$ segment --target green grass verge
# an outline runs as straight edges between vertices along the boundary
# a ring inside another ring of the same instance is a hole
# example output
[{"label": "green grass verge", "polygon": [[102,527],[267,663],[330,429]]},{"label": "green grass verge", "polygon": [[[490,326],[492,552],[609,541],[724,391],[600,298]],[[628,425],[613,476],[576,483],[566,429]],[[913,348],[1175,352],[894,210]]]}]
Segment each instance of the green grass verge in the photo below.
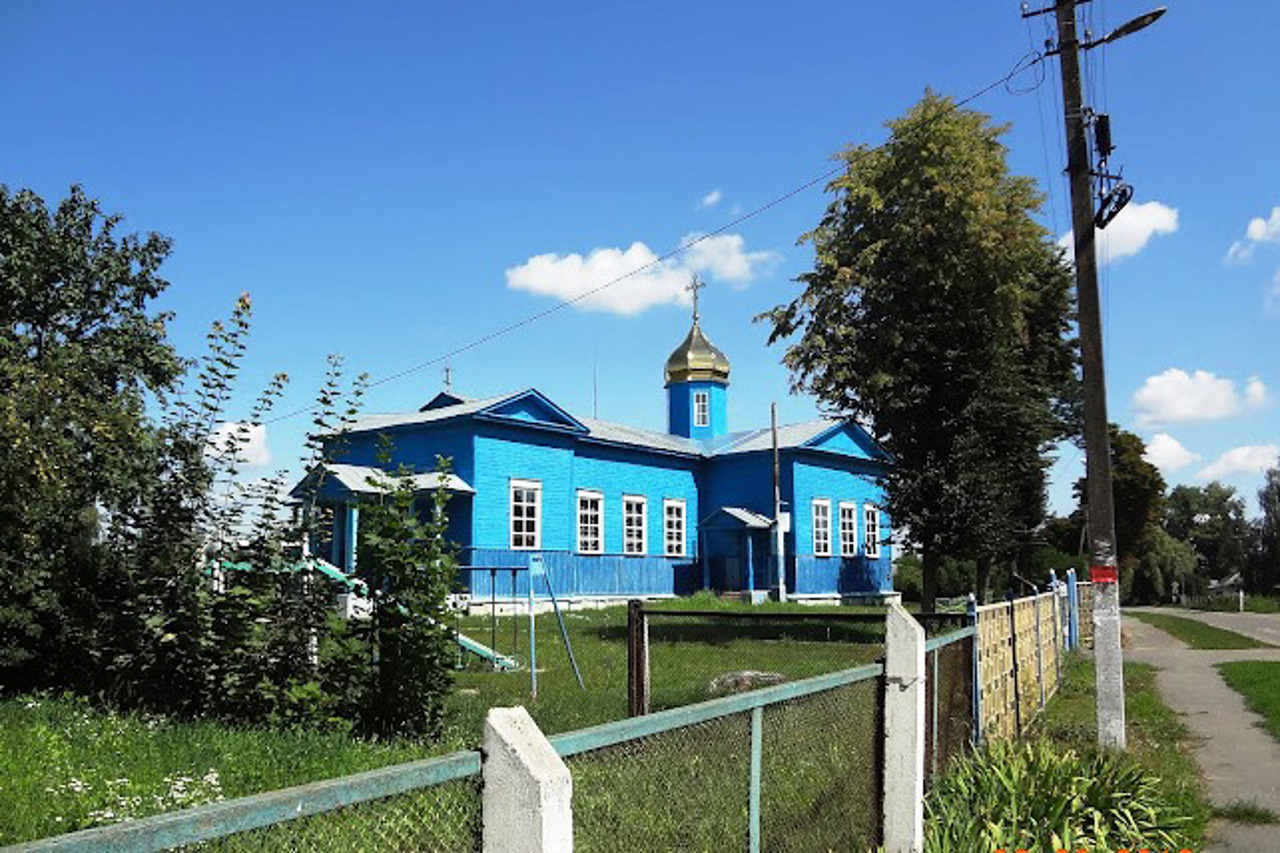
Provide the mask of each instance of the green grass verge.
[{"label": "green grass verge", "polygon": [[[525,705],[547,734],[568,731],[626,717],[626,610],[619,607],[565,612],[565,626],[586,687],[578,688],[553,613],[536,616],[538,697],[531,699],[528,663],[529,626],[527,617],[498,617],[491,641],[498,651],[516,656],[523,669],[508,673],[494,672],[472,660],[458,673],[446,707],[446,730],[436,743],[370,743],[335,734],[235,728],[209,721],[189,722],[99,710],[71,697],[29,697],[0,701],[0,845],[7,844],[194,805],[324,779],[479,745],[484,715],[493,706]],[[738,670],[764,670],[791,680],[853,667],[873,660],[882,653],[882,626],[819,622],[781,628],[777,622],[751,628],[735,622],[730,635],[722,623],[654,619],[651,628],[651,684],[655,709],[711,699],[711,682],[717,675]],[[472,615],[456,621],[463,633],[490,645],[490,619]],[[673,608],[733,610],[743,606],[706,596],[664,605]],[[802,606],[772,604],[761,612],[785,612]],[[688,803],[702,795],[690,789]]]},{"label": "green grass verge", "polygon": [[1248,707],[1253,711],[1263,717],[1265,728],[1276,740],[1280,741],[1280,662],[1266,661],[1240,661],[1220,664],[1217,667],[1227,684],[1243,696]]},{"label": "green grass verge", "polygon": [[1200,622],[1194,619],[1158,613],[1126,611],[1125,614],[1166,632],[1185,643],[1193,649],[1206,650],[1220,650],[1262,648],[1272,647],[1268,644],[1237,633]]},{"label": "green grass verge", "polygon": [[[1185,830],[1194,849],[1200,849],[1211,812],[1205,785],[1191,751],[1191,733],[1175,712],[1165,704],[1156,687],[1154,667],[1127,662],[1124,667],[1126,722],[1128,754],[1147,772],[1159,778],[1163,798],[1189,820]],[[1030,737],[1049,741],[1060,747],[1086,752],[1096,749],[1097,737],[1095,698],[1095,673],[1092,661],[1073,655],[1066,663],[1059,691],[1036,722]]]},{"label": "green grass verge", "polygon": [[1280,817],[1274,812],[1253,802],[1243,801],[1236,801],[1225,806],[1213,808],[1213,817],[1236,823],[1256,825],[1266,825],[1280,823]]}]

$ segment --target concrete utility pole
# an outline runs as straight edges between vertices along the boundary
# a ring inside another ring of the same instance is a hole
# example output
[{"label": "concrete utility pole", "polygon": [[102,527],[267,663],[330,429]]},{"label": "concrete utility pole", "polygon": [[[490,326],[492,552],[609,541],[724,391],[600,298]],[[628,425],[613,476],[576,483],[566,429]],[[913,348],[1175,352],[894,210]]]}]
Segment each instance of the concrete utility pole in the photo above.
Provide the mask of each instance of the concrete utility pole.
[{"label": "concrete utility pole", "polygon": [[1089,155],[1082,101],[1074,0],[1062,0],[1056,6],[1071,197],[1075,264],[1084,390],[1084,423],[1087,475],[1087,508],[1091,550],[1090,566],[1094,589],[1094,643],[1096,670],[1096,702],[1099,743],[1105,747],[1125,749],[1126,737],[1117,562],[1115,548],[1114,515],[1101,322],[1100,317]]}]

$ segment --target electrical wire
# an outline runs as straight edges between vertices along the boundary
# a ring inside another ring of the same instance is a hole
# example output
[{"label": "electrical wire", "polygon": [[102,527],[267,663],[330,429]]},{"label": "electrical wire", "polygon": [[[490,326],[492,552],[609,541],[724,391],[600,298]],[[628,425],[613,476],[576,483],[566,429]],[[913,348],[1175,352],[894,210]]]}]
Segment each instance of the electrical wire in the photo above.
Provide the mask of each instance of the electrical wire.
[{"label": "electrical wire", "polygon": [[[393,382],[450,359],[537,322],[632,278],[681,254],[703,242],[762,214],[846,170],[846,164],[842,162],[747,212],[694,239],[688,241],[642,265],[583,293],[508,324],[430,359],[415,364],[367,383],[365,391]],[[999,87],[1006,86],[1016,75],[1044,61],[1043,54],[1033,51],[1023,55],[1010,70],[997,79],[951,104],[949,109],[935,114],[930,121],[916,127],[921,131],[952,111],[959,109]],[[321,408],[318,404],[296,409],[264,420],[261,425],[270,425],[317,411]]]}]

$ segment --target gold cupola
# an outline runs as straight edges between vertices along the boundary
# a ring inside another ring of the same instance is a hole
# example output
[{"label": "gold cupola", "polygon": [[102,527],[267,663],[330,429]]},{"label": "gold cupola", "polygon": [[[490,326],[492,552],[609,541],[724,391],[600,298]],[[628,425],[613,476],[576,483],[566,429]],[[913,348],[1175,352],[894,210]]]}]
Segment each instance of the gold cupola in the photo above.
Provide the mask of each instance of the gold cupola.
[{"label": "gold cupola", "polygon": [[696,275],[687,287],[692,293],[693,310],[692,325],[688,335],[667,360],[664,373],[667,384],[695,381],[710,381],[727,384],[731,365],[726,356],[708,340],[699,325],[698,292],[707,285],[699,282]]},{"label": "gold cupola", "polygon": [[702,380],[728,383],[730,364],[726,356],[710,342],[700,328],[695,315],[694,323],[685,339],[668,358],[665,367],[665,381],[671,383]]}]

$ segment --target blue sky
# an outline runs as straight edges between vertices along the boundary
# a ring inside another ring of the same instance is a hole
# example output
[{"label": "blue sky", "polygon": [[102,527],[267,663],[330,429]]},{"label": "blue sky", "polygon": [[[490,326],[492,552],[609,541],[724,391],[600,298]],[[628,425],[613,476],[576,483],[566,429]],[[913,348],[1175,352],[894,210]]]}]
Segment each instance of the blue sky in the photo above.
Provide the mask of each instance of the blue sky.
[{"label": "blue sky", "polygon": [[[736,218],[824,172],[844,144],[883,140],[882,122],[903,112],[929,87],[959,98],[995,80],[1046,37],[1043,20],[1022,21],[1017,2],[978,3],[429,4],[425,3],[7,3],[0,6],[0,114],[6,118],[0,181],[58,199],[77,181],[137,231],[157,230],[175,239],[164,306],[178,312],[173,336],[184,353],[196,354],[209,320],[227,313],[241,290],[253,294],[256,324],[237,416],[270,374],[283,369],[293,380],[280,412],[309,404],[331,351],[377,377],[399,372],[540,311]],[[1280,7],[1266,2],[1174,3],[1161,22],[1094,55],[1087,66],[1090,102],[1111,113],[1117,164],[1137,190],[1134,206],[1110,228],[1112,257],[1103,272],[1110,415],[1146,438],[1170,482],[1229,481],[1253,500],[1262,467],[1276,458],[1280,342],[1280,113],[1268,93],[1280,69]],[[827,201],[819,184],[609,291],[606,301],[571,307],[452,359],[455,387],[476,396],[535,386],[578,414],[591,414],[593,370],[597,372],[599,417],[659,430],[666,424],[660,368],[689,325],[680,284],[692,270],[704,275],[703,327],[732,360],[731,428],[762,426],[775,399],[785,421],[812,418],[814,403],[787,393],[787,375],[753,315],[790,297],[813,255],[795,239],[817,222]],[[1050,61],[1044,84],[1023,95],[997,88],[972,105],[1013,126],[1006,137],[1012,168],[1038,178],[1049,195],[1042,221],[1057,235],[1069,230],[1057,64]],[[373,390],[369,411],[414,409],[441,388],[443,372],[435,365]],[[247,474],[296,465],[305,416],[271,424]],[[1149,8],[1145,3],[1096,1],[1080,8],[1099,33]],[[1056,470],[1053,507],[1069,509],[1069,483],[1083,470],[1078,453],[1067,449]]]}]

